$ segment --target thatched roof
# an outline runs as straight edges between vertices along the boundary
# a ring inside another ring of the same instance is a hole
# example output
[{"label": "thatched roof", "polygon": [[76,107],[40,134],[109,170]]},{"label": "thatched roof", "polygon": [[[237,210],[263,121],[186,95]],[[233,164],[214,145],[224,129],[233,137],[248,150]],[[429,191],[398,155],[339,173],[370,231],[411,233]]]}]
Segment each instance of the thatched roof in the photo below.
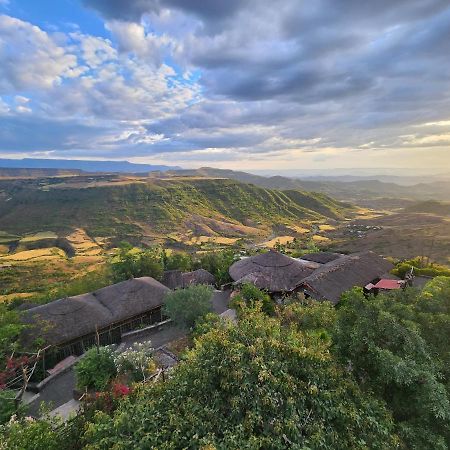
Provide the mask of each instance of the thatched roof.
[{"label": "thatched roof", "polygon": [[36,337],[38,327],[39,337],[43,337],[48,344],[58,344],[70,341],[95,332],[96,328],[101,329],[110,325],[144,313],[163,304],[165,295],[171,290],[154,279],[149,277],[143,277],[128,280],[98,290],[91,293],[60,299],[50,303],[33,308],[23,312],[22,319],[25,323],[35,325],[28,329],[24,336],[24,342]]},{"label": "thatched roof", "polygon": [[183,283],[182,272],[179,270],[166,270],[168,271],[164,271],[162,278],[162,284],[169,288],[173,290],[178,288],[182,288],[183,287]]},{"label": "thatched roof", "polygon": [[171,289],[185,288],[191,285],[197,285],[202,284],[214,286],[216,281],[214,275],[207,271],[203,269],[199,269],[191,272],[182,272],[178,270],[173,270],[165,271],[163,275],[162,282],[163,284]]},{"label": "thatched roof", "polygon": [[303,255],[302,255],[301,259],[322,264],[325,264],[335,260],[343,256],[342,254],[330,252],[317,252],[315,253],[311,253]]},{"label": "thatched roof", "polygon": [[229,272],[233,280],[238,284],[249,282],[261,289],[265,289],[269,292],[288,292],[293,290],[301,280],[309,275],[314,271],[316,266],[304,261],[303,262],[287,256],[273,250],[268,252],[245,258],[235,263],[230,267]]},{"label": "thatched roof", "polygon": [[355,286],[363,287],[381,276],[386,272],[392,269],[393,265],[386,260],[372,252],[365,252],[345,256],[325,264],[300,282],[299,287],[303,288],[313,297],[319,299],[326,299],[336,304],[340,299],[341,294]]},{"label": "thatched roof", "polygon": [[183,287],[186,287],[190,285],[195,285],[202,284],[214,286],[216,282],[214,275],[201,268],[191,272],[187,272],[182,274],[183,283]]}]

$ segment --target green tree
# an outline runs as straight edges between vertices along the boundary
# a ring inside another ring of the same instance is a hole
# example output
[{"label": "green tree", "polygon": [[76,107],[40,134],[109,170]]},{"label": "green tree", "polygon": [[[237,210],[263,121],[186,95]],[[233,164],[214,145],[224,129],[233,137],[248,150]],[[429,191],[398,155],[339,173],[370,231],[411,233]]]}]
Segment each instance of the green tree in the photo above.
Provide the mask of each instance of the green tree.
[{"label": "green tree", "polygon": [[165,299],[164,312],[179,326],[183,328],[190,329],[195,325],[196,321],[207,314],[212,311],[212,303],[211,299],[212,295],[212,290],[209,286],[201,285],[192,285],[185,289],[177,290],[166,295]]},{"label": "green tree", "polygon": [[117,254],[113,259],[111,263],[111,268],[114,282],[118,282],[133,278],[147,276],[160,280],[163,272],[163,265],[161,255],[158,249],[136,249],[128,243],[124,242],[120,246]]},{"label": "green tree", "polygon": [[397,440],[393,432],[392,420],[382,404],[367,394],[362,394],[356,383],[332,359],[326,345],[319,340],[310,338],[291,327],[282,327],[279,321],[255,311],[249,311],[237,325],[225,324],[206,333],[197,340],[196,347],[188,353],[186,361],[179,365],[166,383],[141,387],[130,398],[123,401],[113,416],[98,413],[86,432],[87,449],[94,450],[136,448],[178,449],[183,448],[252,449],[283,449],[288,448],[307,449],[392,449],[397,447]]},{"label": "green tree", "polygon": [[164,251],[165,256],[164,257],[164,270],[173,270],[190,271],[192,268],[192,257],[188,253],[182,252],[174,252],[168,255],[166,255]]},{"label": "green tree", "polygon": [[195,268],[202,268],[208,271],[214,275],[216,279],[217,284],[219,285],[227,283],[231,281],[231,278],[228,271],[230,266],[236,261],[238,260],[238,256],[236,254],[233,250],[222,250],[224,251],[219,251],[207,253],[201,256],[199,260],[195,264]]},{"label": "green tree", "polygon": [[366,299],[358,287],[344,295],[339,310],[333,337],[334,351],[343,364],[347,365],[365,391],[374,393],[385,401],[392,412],[398,432],[408,448],[422,448],[445,449],[449,443],[450,403],[435,360],[412,317],[414,312],[412,307],[393,301],[392,297],[380,295],[375,298]]},{"label": "green tree", "polygon": [[274,303],[270,297],[266,292],[259,289],[251,283],[243,283],[240,287],[237,295],[233,298],[232,302],[232,306],[239,310],[243,307],[254,306],[258,303],[260,304],[263,312],[269,315],[274,315],[275,311],[275,307]]}]

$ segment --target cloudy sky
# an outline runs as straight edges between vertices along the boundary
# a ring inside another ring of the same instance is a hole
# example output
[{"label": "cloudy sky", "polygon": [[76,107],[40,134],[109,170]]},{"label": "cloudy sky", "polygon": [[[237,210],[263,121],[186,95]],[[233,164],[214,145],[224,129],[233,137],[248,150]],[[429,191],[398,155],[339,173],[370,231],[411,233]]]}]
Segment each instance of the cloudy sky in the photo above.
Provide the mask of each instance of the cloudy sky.
[{"label": "cloudy sky", "polygon": [[191,167],[204,165],[240,169],[278,169],[356,167],[395,167],[444,171],[450,164],[450,2],[446,0],[135,0],[0,0],[0,157],[36,157],[91,159],[127,159],[131,161],[165,163]]}]

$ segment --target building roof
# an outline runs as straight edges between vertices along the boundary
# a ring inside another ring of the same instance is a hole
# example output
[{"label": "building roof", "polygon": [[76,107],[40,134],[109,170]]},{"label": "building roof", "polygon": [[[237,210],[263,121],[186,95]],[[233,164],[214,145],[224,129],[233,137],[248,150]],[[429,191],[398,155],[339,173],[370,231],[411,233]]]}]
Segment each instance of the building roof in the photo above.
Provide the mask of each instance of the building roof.
[{"label": "building roof", "polygon": [[345,255],[343,255],[338,253],[330,252],[317,252],[315,253],[311,253],[303,255],[302,255],[301,259],[305,260],[322,264],[325,264],[335,260]]},{"label": "building roof", "polygon": [[392,279],[381,279],[372,287],[375,289],[395,290],[401,288],[404,282],[398,280]]},{"label": "building roof", "polygon": [[229,270],[230,275],[237,285],[248,282],[254,284],[260,289],[264,289],[270,292],[287,292],[291,291],[298,285],[299,281],[311,274],[317,266],[304,261],[303,262],[285,255],[271,249],[270,251],[240,260],[232,265]]},{"label": "building roof", "polygon": [[50,303],[26,310],[22,314],[22,319],[25,323],[35,325],[25,330],[24,341],[30,343],[32,339],[36,337],[36,328],[38,328],[39,337],[43,337],[48,344],[61,344],[95,332],[96,328],[101,329],[110,325],[144,313],[163,305],[165,294],[171,290],[151,277],[144,277],[127,280],[89,293],[60,299]]},{"label": "building roof", "polygon": [[216,282],[214,275],[201,268],[191,272],[184,272],[184,273],[179,270],[173,270],[165,271],[162,278],[162,283],[171,289],[185,288],[191,285],[195,285],[202,284],[214,286]]},{"label": "building roof", "polygon": [[380,277],[384,273],[392,269],[393,265],[383,258],[370,251],[345,256],[325,264],[310,275],[302,280],[299,286],[305,289],[315,298],[328,300],[336,304],[340,299],[341,294],[355,286],[363,287]]}]

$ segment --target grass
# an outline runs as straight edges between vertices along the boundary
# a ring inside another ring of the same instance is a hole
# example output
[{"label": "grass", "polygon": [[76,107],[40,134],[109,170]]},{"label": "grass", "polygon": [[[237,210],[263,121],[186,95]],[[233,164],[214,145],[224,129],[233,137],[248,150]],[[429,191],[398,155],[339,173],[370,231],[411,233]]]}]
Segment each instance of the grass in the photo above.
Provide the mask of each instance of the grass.
[{"label": "grass", "polygon": [[45,231],[47,232],[40,232],[30,235],[26,236],[21,239],[20,238],[19,244],[22,244],[34,242],[42,240],[51,239],[57,239],[58,237],[56,233],[49,231]]},{"label": "grass", "polygon": [[291,236],[279,236],[268,241],[264,242],[260,245],[267,248],[273,248],[278,244],[285,245],[292,242],[295,238]]},{"label": "grass", "polygon": [[10,254],[0,257],[0,262],[7,262],[11,263],[17,261],[21,262],[35,260],[49,260],[53,259],[66,258],[66,255],[64,251],[58,248],[54,247],[49,248],[37,249],[23,251],[17,252],[19,253]]}]

